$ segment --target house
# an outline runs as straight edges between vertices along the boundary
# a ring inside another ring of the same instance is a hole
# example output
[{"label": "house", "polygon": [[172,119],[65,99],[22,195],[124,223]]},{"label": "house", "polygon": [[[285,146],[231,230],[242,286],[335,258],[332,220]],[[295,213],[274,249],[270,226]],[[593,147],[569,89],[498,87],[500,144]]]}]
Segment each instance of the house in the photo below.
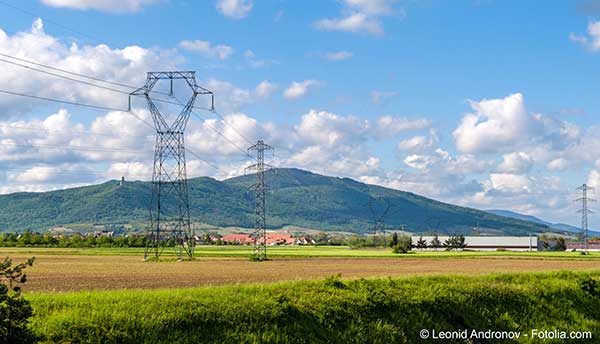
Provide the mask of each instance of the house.
[{"label": "house", "polygon": [[312,245],[316,244],[316,241],[312,239],[303,237],[301,237],[295,239],[295,245]]},{"label": "house", "polygon": [[287,233],[267,233],[266,236],[266,244],[270,246],[283,245],[291,245],[295,244],[295,241],[292,235]]},{"label": "house", "polygon": [[254,240],[251,235],[242,233],[240,234],[231,234],[225,235],[220,239],[224,242],[229,243],[241,244],[244,245],[251,244],[255,241]]}]

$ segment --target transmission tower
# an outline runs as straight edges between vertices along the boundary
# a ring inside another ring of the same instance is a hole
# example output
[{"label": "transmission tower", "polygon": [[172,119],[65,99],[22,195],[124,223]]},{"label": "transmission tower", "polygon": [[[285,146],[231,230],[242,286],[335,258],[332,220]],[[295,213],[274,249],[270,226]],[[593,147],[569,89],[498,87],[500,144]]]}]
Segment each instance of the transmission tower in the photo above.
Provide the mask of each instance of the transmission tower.
[{"label": "transmission tower", "polygon": [[581,227],[583,236],[584,244],[584,248],[585,252],[588,252],[588,215],[594,212],[588,208],[588,203],[595,202],[595,200],[588,197],[588,192],[594,188],[584,183],[583,185],[576,189],[582,192],[582,197],[576,199],[577,202],[581,202],[581,209],[576,212],[581,214]]},{"label": "transmission tower", "polygon": [[[148,72],[145,85],[130,94],[137,96],[144,96],[150,111],[156,132],[155,151],[153,169],[151,198],[150,203],[150,221],[148,233],[149,240],[145,250],[144,258],[159,258],[165,246],[166,241],[175,241],[177,255],[181,260],[184,256],[193,257],[194,243],[193,239],[194,233],[191,227],[190,218],[186,167],[185,158],[184,132],[198,94],[211,96],[211,107],[214,108],[214,96],[212,92],[196,84],[195,72],[189,71],[173,71],[171,72]],[[181,111],[170,124],[169,116],[163,116],[151,98],[151,93],[160,80],[168,80],[170,89],[169,95],[173,95],[173,81],[184,81],[191,89],[191,96]]]},{"label": "transmission tower", "polygon": [[266,200],[265,177],[265,171],[272,167],[264,163],[265,150],[273,150],[273,147],[266,144],[260,139],[257,143],[248,148],[248,152],[256,151],[257,162],[244,170],[247,170],[255,171],[256,179],[256,183],[252,187],[255,192],[255,231],[253,237],[254,241],[253,254],[253,259],[260,261],[267,259],[266,246]]},{"label": "transmission tower", "polygon": [[385,230],[385,218],[390,210],[391,208],[391,204],[389,200],[380,196],[377,200],[382,200],[385,204],[384,209],[383,207],[383,212],[378,213],[375,209],[375,205],[376,201],[373,197],[370,197],[368,205],[372,215],[374,225],[373,230],[374,240],[377,234],[381,232],[383,234],[384,246],[386,245]]}]

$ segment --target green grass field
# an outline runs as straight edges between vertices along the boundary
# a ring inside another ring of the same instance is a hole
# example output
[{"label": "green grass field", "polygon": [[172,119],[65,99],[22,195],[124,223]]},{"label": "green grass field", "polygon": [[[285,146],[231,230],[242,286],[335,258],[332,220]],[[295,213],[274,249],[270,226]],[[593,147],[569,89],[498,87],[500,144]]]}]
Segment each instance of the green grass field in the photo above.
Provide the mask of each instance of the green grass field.
[{"label": "green grass field", "polygon": [[[270,257],[291,258],[330,257],[379,258],[429,258],[484,257],[547,258],[596,259],[600,259],[600,253],[592,253],[588,255],[583,255],[579,252],[553,252],[549,251],[539,252],[493,251],[414,251],[408,254],[395,254],[388,248],[366,248],[354,249],[344,246],[278,246],[274,247],[268,247],[267,252]],[[91,256],[134,255],[143,256],[144,248],[29,248],[25,247],[13,248],[0,248],[0,255],[20,254],[57,255],[82,255]],[[251,252],[251,247],[247,246],[197,246],[195,252],[195,257],[248,257]],[[166,248],[163,253],[167,257],[174,255],[174,250]]]},{"label": "green grass field", "polygon": [[[519,331],[527,335],[532,330],[590,331],[594,339],[587,341],[544,340],[543,343],[598,343],[600,334],[600,289],[595,281],[600,280],[600,271],[523,274],[507,274],[470,277],[448,276],[384,279],[362,279],[349,281],[332,278],[326,280],[163,290],[94,291],[67,293],[35,293],[27,295],[34,307],[35,315],[30,325],[43,342],[52,343],[385,343],[422,343],[419,334],[422,329],[445,331],[466,329]],[[541,343],[536,338],[521,336],[515,343]],[[445,340],[438,343],[464,343],[464,340]]]}]

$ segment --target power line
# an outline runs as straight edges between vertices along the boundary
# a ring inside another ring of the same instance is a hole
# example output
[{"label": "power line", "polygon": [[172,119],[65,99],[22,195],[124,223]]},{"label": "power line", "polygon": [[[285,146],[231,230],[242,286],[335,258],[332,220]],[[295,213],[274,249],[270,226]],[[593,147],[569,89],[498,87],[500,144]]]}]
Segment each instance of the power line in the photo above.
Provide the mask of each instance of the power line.
[{"label": "power line", "polygon": [[[78,73],[44,64],[34,61],[13,56],[8,54],[0,53],[0,56],[35,65],[41,67],[64,73],[71,75],[80,77],[121,87],[128,88],[135,91],[136,87],[126,84],[103,79],[80,73]],[[69,77],[55,73],[46,71],[40,69],[10,61],[1,58],[0,61],[49,75],[84,84],[87,85],[104,89],[110,91],[128,95],[131,93],[120,90]],[[243,134],[232,125],[218,112],[214,109],[204,108],[206,107],[193,106],[193,108],[209,111],[214,114],[222,120],[224,124],[228,126],[249,144],[252,144],[251,140]],[[181,106],[185,105],[178,100],[177,103],[158,98],[152,98],[152,100],[168,104]],[[155,91],[154,93],[165,95],[170,95],[167,93]],[[239,150],[241,147],[237,146]]]},{"label": "power line", "polygon": [[[89,130],[60,129],[51,129],[39,127],[31,126],[23,126],[17,125],[10,123],[0,123],[0,127],[3,127],[13,129],[28,131],[41,131],[49,133],[56,132],[62,132],[73,133],[82,135],[101,136],[115,138],[115,133],[96,132]],[[140,134],[136,135],[129,135],[132,137],[143,137],[147,138],[151,135]]]},{"label": "power line", "polygon": [[2,145],[6,145],[26,147],[35,148],[44,148],[64,150],[73,150],[98,152],[115,153],[141,154],[145,152],[138,151],[119,149],[104,148],[83,146],[77,146],[55,145],[50,144],[28,143],[6,142],[2,142]]},{"label": "power line", "polygon": [[99,88],[114,92],[120,93],[122,94],[129,95],[129,92],[127,92],[108,87],[77,79],[62,75],[51,72],[36,68],[11,61],[0,58],[0,62],[2,62],[14,65],[20,67],[38,72],[57,77],[72,81]]},{"label": "power line", "polygon": [[[97,81],[131,89],[136,89],[134,86],[102,79],[95,77],[58,68],[30,60],[24,59],[6,54],[0,53],[0,56],[2,56],[38,66],[60,72]],[[0,58],[0,62],[3,62],[27,69],[67,80],[80,83],[118,93],[129,95],[131,93],[120,90],[77,79],[51,72],[18,63]],[[191,107],[194,108],[210,111],[220,118],[224,124],[229,127],[249,144],[252,144],[250,140],[232,125],[219,113],[215,110],[196,106]],[[245,150],[216,129],[210,125],[209,127],[231,144],[241,151],[244,155],[249,156]],[[153,100],[164,103],[180,106],[185,106],[180,101],[176,99],[178,103],[158,98],[150,98]],[[191,112],[197,117],[204,121],[196,112]],[[168,95],[167,93],[159,92],[154,92],[156,93]],[[134,95],[138,97],[142,95]]]},{"label": "power line", "polygon": [[108,107],[97,105],[89,104],[58,99],[38,96],[32,95],[0,89],[0,93],[2,93],[17,96],[46,101],[82,107],[104,110],[108,111],[112,111],[129,112],[129,109],[120,109]]},{"label": "power line", "polygon": [[224,124],[229,126],[233,130],[242,138],[249,144],[252,145],[252,141],[245,136],[237,130],[234,126],[229,124],[224,117],[219,114],[215,109],[212,109],[211,112],[218,116],[223,122]]},{"label": "power line", "polygon": [[106,80],[99,78],[79,73],[74,72],[67,70],[54,67],[44,64],[30,60],[17,57],[2,53],[0,53],[0,57],[1,56],[12,59],[42,67],[56,71],[76,76],[81,77],[100,82],[131,89],[135,89],[135,87],[133,86],[117,82]]}]

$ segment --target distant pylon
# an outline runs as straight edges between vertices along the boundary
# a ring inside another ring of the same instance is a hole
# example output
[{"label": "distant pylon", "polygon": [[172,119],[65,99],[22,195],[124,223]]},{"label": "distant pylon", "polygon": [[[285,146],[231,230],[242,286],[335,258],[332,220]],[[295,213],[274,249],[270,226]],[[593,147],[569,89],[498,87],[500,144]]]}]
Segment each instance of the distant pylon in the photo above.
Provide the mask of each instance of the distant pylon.
[{"label": "distant pylon", "polygon": [[[190,217],[184,139],[184,132],[198,94],[211,95],[211,106],[214,107],[214,96],[212,92],[197,85],[194,72],[188,71],[174,71],[172,72],[149,72],[144,86],[134,91],[130,95],[144,96],[148,105],[156,131],[155,154],[154,158],[150,207],[150,222],[148,234],[148,243],[145,250],[144,258],[159,258],[164,248],[166,240],[175,240],[177,257],[181,260],[184,256],[193,257],[194,245],[194,234],[190,221]],[[173,95],[173,80],[183,80],[191,88],[192,92],[190,98],[181,111],[171,123],[163,116],[154,103],[150,93],[160,80],[166,80],[170,82],[169,95]]]},{"label": "distant pylon", "polygon": [[[386,225],[385,224],[385,218],[390,210],[391,209],[391,205],[389,200],[380,196],[376,199],[370,196],[368,205],[372,215],[374,225],[373,230],[374,239],[378,233],[382,233],[383,236],[384,246],[386,245],[385,232]],[[378,213],[375,209],[375,202],[379,200],[379,201],[383,200],[385,204],[385,207],[382,212]]]},{"label": "distant pylon", "polygon": [[595,200],[588,197],[588,192],[594,189],[594,188],[584,183],[583,185],[576,189],[582,192],[582,197],[576,199],[577,202],[581,202],[581,209],[576,212],[581,213],[581,228],[583,236],[584,248],[585,252],[588,252],[588,215],[594,212],[588,208],[588,203],[595,202]]},{"label": "distant pylon", "polygon": [[260,139],[257,143],[248,148],[248,151],[256,151],[257,162],[245,169],[246,171],[250,170],[255,171],[256,177],[256,183],[252,187],[255,192],[255,225],[253,239],[254,239],[253,252],[253,259],[261,261],[267,259],[266,244],[266,199],[265,176],[265,171],[272,167],[264,163],[264,155],[266,150],[273,150],[273,147],[266,144]]}]

